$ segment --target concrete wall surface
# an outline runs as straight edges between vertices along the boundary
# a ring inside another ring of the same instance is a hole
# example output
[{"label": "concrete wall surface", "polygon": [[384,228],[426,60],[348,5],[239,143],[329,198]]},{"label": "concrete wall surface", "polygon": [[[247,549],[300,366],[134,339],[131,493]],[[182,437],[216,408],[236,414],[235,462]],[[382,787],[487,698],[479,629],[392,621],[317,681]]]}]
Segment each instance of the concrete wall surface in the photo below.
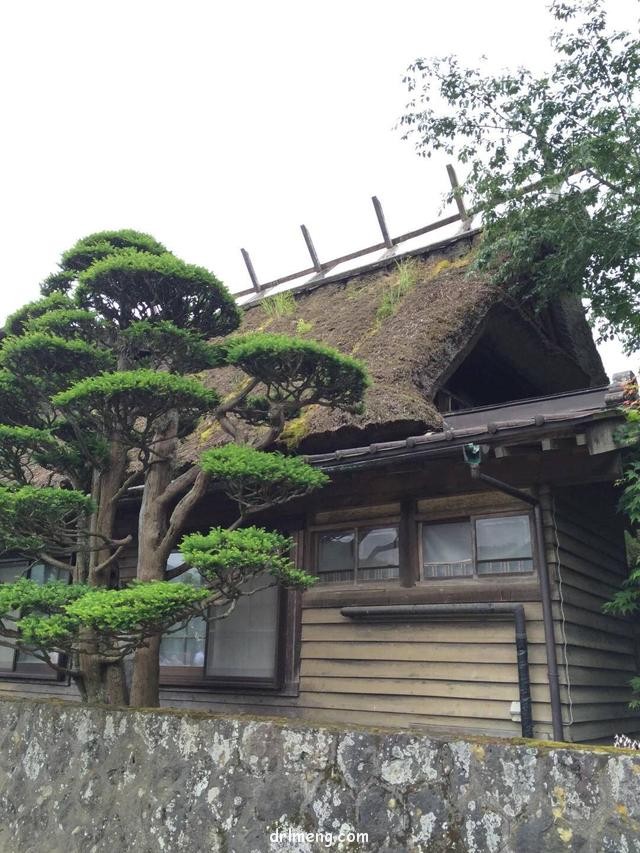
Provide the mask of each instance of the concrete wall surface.
[{"label": "concrete wall surface", "polygon": [[640,853],[640,753],[598,747],[569,748],[537,742],[433,737],[427,734],[389,730],[341,730],[277,720],[231,719],[187,712],[114,710],[47,701],[0,701],[0,851],[11,853],[145,853],[189,851],[193,853],[305,853],[322,850],[431,853],[525,853],[567,851],[586,853]]}]

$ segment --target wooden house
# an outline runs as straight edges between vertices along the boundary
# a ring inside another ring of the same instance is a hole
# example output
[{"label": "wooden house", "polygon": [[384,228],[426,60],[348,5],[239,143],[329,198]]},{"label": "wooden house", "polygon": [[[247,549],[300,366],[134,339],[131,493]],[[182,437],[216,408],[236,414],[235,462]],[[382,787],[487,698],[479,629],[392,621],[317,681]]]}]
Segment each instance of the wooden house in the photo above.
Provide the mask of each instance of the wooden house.
[{"label": "wooden house", "polygon": [[[615,733],[640,731],[640,718],[629,709],[629,679],[639,669],[633,623],[603,613],[602,608],[627,575],[623,519],[616,509],[621,454],[615,440],[624,376],[609,384],[579,302],[567,296],[536,315],[499,291],[483,276],[469,270],[475,236],[469,230],[426,248],[386,256],[357,268],[320,275],[278,300],[253,299],[247,307],[243,328],[306,335],[364,359],[374,380],[362,416],[314,409],[287,428],[282,444],[332,475],[331,486],[258,521],[292,533],[300,565],[317,572],[319,584],[303,594],[272,589],[242,600],[232,616],[208,628],[196,621],[162,642],[162,702],[172,706],[297,717],[340,724],[393,725],[480,734],[580,741],[610,740]],[[50,680],[38,665],[8,653],[1,662],[0,692],[71,696],[71,686]],[[192,529],[204,529],[231,517],[231,507],[211,493],[194,512]],[[205,425],[184,444],[184,456],[194,458],[219,437]],[[136,498],[134,494],[122,504],[122,530],[135,529]],[[134,553],[119,566],[123,580],[134,571]],[[216,374],[211,383],[232,382],[232,376]],[[6,578],[16,567],[0,566]]]}]

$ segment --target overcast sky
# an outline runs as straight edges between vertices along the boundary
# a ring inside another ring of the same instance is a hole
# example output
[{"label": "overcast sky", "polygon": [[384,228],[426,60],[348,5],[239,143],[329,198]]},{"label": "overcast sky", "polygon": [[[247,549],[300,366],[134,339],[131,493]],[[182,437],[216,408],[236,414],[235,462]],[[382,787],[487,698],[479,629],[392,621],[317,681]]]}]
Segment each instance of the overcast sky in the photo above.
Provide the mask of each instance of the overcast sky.
[{"label": "overcast sky", "polygon": [[[238,0],[222,3],[215,0],[14,0],[0,3],[0,233],[2,237],[1,317],[38,295],[38,283],[53,269],[60,254],[80,237],[97,230],[128,227],[149,232],[186,260],[207,266],[234,291],[250,284],[238,249],[247,248],[263,281],[309,265],[299,225],[308,224],[321,259],[349,252],[379,239],[370,196],[379,195],[392,234],[420,227],[437,216],[447,183],[444,159],[422,160],[394,127],[407,99],[402,71],[416,57],[455,52],[470,63],[485,53],[494,68],[522,64],[544,69],[551,55],[547,40],[552,27],[545,0],[457,0],[453,2],[354,0]],[[615,23],[636,27],[637,7],[635,0],[609,0]],[[610,344],[602,351],[608,371],[637,367]]]}]

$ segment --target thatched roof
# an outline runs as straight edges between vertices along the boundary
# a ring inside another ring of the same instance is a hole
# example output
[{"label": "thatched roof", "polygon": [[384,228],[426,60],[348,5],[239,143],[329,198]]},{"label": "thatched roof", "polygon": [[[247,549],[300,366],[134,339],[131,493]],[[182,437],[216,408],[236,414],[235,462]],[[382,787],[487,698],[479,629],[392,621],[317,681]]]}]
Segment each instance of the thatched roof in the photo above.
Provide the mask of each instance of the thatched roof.
[{"label": "thatched roof", "polygon": [[[486,277],[470,270],[473,237],[461,235],[435,250],[423,249],[398,261],[393,258],[329,282],[319,282],[284,295],[268,297],[247,307],[240,332],[259,330],[316,339],[365,361],[373,384],[367,393],[364,414],[356,416],[314,407],[291,425],[283,436],[283,443],[292,451],[313,452],[400,438],[442,428],[442,419],[432,399],[452,367],[468,351],[491,311],[500,306],[500,294]],[[580,388],[605,381],[605,376],[591,338],[580,341],[584,354],[538,337],[535,344],[540,351],[551,347],[555,367],[567,362],[575,377],[564,382]],[[187,441],[183,450],[186,458],[196,458],[202,450],[223,439],[215,427],[206,425]],[[211,371],[206,381],[224,392],[237,385],[238,377],[228,370]],[[572,321],[584,338],[584,317],[580,324],[573,315]]]}]

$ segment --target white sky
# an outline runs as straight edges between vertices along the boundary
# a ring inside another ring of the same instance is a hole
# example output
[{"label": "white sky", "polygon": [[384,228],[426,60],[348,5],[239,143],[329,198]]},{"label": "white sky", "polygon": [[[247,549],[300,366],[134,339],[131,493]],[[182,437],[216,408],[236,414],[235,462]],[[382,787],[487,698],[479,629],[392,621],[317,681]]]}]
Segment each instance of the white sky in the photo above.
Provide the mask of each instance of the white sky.
[{"label": "white sky", "polygon": [[[309,265],[299,223],[309,227],[321,260],[351,251],[380,239],[370,196],[380,197],[392,235],[422,226],[437,216],[446,186],[445,159],[421,160],[393,128],[408,98],[401,80],[405,67],[418,56],[455,52],[470,64],[484,52],[495,67],[519,64],[545,68],[550,54],[547,38],[552,26],[545,0],[458,0],[446,4],[417,0],[295,0],[237,0],[223,3],[212,0],[6,0],[0,4],[0,232],[2,243],[0,318],[38,295],[38,283],[54,269],[58,256],[81,236],[97,230],[128,227],[150,232],[185,260],[207,266],[234,291],[250,284],[238,249],[247,248],[263,281]],[[631,27],[637,15],[636,0],[609,0],[613,22]],[[613,343],[602,350],[608,372],[636,367]]]}]

